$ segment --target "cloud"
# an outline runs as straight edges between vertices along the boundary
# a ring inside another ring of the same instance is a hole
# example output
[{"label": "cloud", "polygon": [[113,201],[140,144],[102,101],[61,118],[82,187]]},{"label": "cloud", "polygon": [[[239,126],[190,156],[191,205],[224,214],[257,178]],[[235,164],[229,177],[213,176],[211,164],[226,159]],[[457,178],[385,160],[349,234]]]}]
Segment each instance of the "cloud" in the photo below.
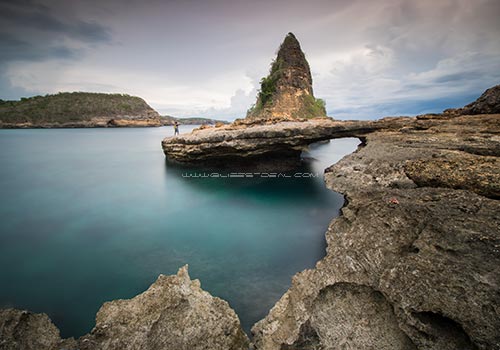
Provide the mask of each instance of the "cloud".
[{"label": "cloud", "polygon": [[55,15],[50,7],[30,0],[20,1],[0,1],[0,45],[1,49],[0,60],[0,92],[3,98],[19,97],[19,93],[26,95],[32,92],[47,92],[47,88],[42,87],[38,90],[12,85],[8,71],[12,64],[39,62],[70,60],[74,61],[80,58],[88,48],[99,44],[111,42],[111,35],[109,29],[104,26],[94,22],[86,21],[70,15],[59,18]]},{"label": "cloud", "polygon": [[500,2],[493,0],[470,1],[466,0],[388,0],[367,2],[362,0],[317,0],[312,4],[301,1],[260,0],[251,2],[241,0],[187,1],[92,0],[71,2],[60,0],[21,0],[14,2],[0,1],[0,75],[0,98],[66,90],[124,92],[141,96],[162,113],[183,116],[203,116],[232,119],[243,116],[255,99],[258,82],[268,71],[270,62],[283,38],[290,30],[297,35],[312,69],[315,95],[326,100],[329,113],[338,118],[372,118],[390,114],[413,114],[422,111],[439,111],[449,107],[449,103],[464,104],[487,88],[499,83],[500,31]]},{"label": "cloud", "polygon": [[254,86],[248,93],[241,89],[238,89],[232,97],[231,97],[229,106],[224,108],[211,108],[204,110],[199,111],[198,114],[199,116],[204,117],[227,120],[233,121],[238,118],[242,118],[246,116],[246,112],[255,101],[256,99],[257,90]]},{"label": "cloud", "polygon": [[76,51],[64,46],[56,44],[52,46],[38,45],[15,36],[10,33],[0,32],[0,44],[2,49],[2,53],[0,56],[0,65],[19,60],[28,61],[36,61],[54,57],[66,59],[71,59],[76,57]]},{"label": "cloud", "polygon": [[71,16],[68,18],[57,18],[50,7],[31,1],[21,1],[17,2],[5,1],[0,1],[0,22],[2,31],[9,31],[17,33],[21,31],[30,31],[32,35],[31,38],[36,38],[47,33],[58,36],[64,36],[80,40],[84,42],[104,42],[109,41],[111,37],[108,28],[98,23],[83,20]]},{"label": "cloud", "polygon": [[369,54],[360,55],[342,64],[338,64],[336,69],[332,70],[329,76],[319,80],[317,94],[324,94],[327,100],[335,102],[328,105],[330,114],[341,119],[356,117],[365,119],[387,115],[398,115],[417,114],[431,112],[439,112],[448,107],[459,106],[471,101],[472,97],[477,96],[488,87],[498,84],[500,80],[500,62],[493,56],[468,52],[440,60],[431,69],[417,73],[409,71],[407,74],[395,73],[387,63],[388,58],[381,56],[375,58]]}]

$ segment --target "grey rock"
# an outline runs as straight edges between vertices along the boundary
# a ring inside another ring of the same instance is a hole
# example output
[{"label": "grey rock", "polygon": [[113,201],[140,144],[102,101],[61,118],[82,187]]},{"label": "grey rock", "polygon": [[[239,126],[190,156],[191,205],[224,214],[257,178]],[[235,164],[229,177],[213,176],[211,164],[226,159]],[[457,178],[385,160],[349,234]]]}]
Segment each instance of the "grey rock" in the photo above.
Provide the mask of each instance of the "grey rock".
[{"label": "grey rock", "polygon": [[[263,320],[253,327],[255,349],[275,349],[500,349],[500,202],[495,200],[498,177],[497,159],[500,154],[500,115],[479,115],[475,116],[417,118],[414,123],[398,130],[381,130],[362,136],[366,143],[356,151],[325,171],[326,186],[345,195],[348,203],[342,210],[342,216],[332,221],[326,235],[328,245],[326,257],[318,262],[315,269],[305,271],[294,276],[291,287]],[[443,167],[443,160],[453,161],[453,169]]]},{"label": "grey rock", "polygon": [[168,276],[160,275],[147,291],[129,300],[117,300],[105,303],[98,312],[96,319],[96,325],[91,332],[76,341],[72,339],[61,340],[57,329],[45,314],[32,314],[25,311],[10,309],[0,311],[0,350],[56,350],[69,349],[92,350],[147,350],[174,349],[178,350],[205,349],[239,350],[248,349],[248,339],[241,327],[238,317],[226,302],[209,294],[201,289],[200,282],[189,278],[187,266],[181,268],[176,276]]},{"label": "grey rock", "polygon": [[455,109],[448,109],[444,111],[445,114],[460,115],[492,114],[496,114],[500,113],[500,85],[498,85],[488,89],[475,101],[461,108]]},{"label": "grey rock", "polygon": [[253,169],[261,168],[267,165],[273,170],[277,170],[300,164],[301,153],[309,144],[334,138],[358,136],[381,129],[398,129],[415,122],[415,118],[387,118],[377,121],[336,121],[329,118],[318,118],[305,121],[295,121],[259,123],[252,125],[242,125],[238,123],[217,128],[205,128],[188,134],[175,137],[168,137],[163,140],[162,145],[165,155],[169,161],[182,164],[212,167],[247,167]]},{"label": "grey rock", "polygon": [[0,310],[0,350],[53,350],[62,342],[57,327],[52,323],[47,315],[43,314],[37,314],[26,311],[11,309]]},{"label": "grey rock", "polygon": [[212,296],[200,288],[200,284],[198,280],[191,281],[188,274],[187,266],[181,268],[176,276],[168,276],[160,275],[155,283],[145,292],[129,300],[117,300],[103,304],[96,317],[96,325],[89,335],[82,337],[79,342],[82,349],[122,350],[131,349],[177,349],[181,350],[202,349],[248,349],[248,340],[241,328],[238,317],[225,301]]}]

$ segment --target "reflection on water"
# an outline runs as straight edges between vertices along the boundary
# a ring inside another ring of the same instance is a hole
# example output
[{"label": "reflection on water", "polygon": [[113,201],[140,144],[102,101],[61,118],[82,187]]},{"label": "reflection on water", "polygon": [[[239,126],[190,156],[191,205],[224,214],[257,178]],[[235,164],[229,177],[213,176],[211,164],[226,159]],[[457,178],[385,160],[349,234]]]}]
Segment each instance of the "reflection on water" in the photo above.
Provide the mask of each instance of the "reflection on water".
[{"label": "reflection on water", "polygon": [[[256,321],[262,318],[287,288],[294,273],[313,266],[324,254],[325,246],[324,233],[330,220],[336,215],[343,202],[342,196],[325,189],[321,178],[186,178],[181,175],[186,170],[166,165],[160,146],[161,138],[172,133],[171,128],[135,129],[0,130],[0,258],[1,270],[0,307],[9,306],[47,313],[61,329],[63,336],[79,336],[93,328],[95,313],[104,301],[120,298],[130,298],[146,289],[160,273],[173,275],[181,265],[189,263],[191,277],[200,279],[204,289],[227,300],[237,312],[246,330]],[[322,174],[323,168],[354,149],[358,141],[353,139],[336,141],[311,149],[311,156],[317,159],[308,170]]]}]

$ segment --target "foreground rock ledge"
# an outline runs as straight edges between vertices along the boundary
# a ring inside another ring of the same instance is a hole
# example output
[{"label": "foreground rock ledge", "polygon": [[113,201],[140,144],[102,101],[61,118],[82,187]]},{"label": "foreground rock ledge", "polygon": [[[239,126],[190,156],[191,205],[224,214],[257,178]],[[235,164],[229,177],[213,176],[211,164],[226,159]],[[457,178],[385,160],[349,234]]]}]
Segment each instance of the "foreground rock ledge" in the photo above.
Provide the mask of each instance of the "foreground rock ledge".
[{"label": "foreground rock ledge", "polygon": [[260,350],[307,349],[462,349],[500,349],[500,212],[500,115],[452,116],[424,116],[416,118],[412,124],[397,130],[384,130],[365,135],[365,145],[325,171],[325,180],[328,188],[345,194],[348,205],[342,209],[342,215],[332,221],[326,235],[328,246],[326,256],[314,268],[295,275],[291,287],[263,320],[253,326],[255,348]]},{"label": "foreground rock ledge", "polygon": [[359,137],[374,131],[384,129],[398,129],[413,122],[414,118],[386,118],[376,121],[336,121],[330,118],[316,118],[302,121],[283,121],[252,124],[248,121],[224,126],[217,128],[208,128],[175,137],[168,137],[163,140],[162,146],[167,159],[172,162],[188,165],[214,167],[246,167],[254,169],[269,168],[273,170],[285,169],[296,166],[300,163],[301,152],[311,143],[341,137]]},{"label": "foreground rock ledge", "polygon": [[129,300],[117,300],[105,303],[97,314],[95,327],[90,333],[77,340],[71,339],[62,340],[59,335],[59,331],[45,314],[35,314],[14,309],[0,310],[0,350],[60,350],[64,349],[97,350],[133,350],[180,349],[184,350],[199,349],[222,349],[233,350],[248,349],[248,339],[241,327],[238,317],[226,302],[202,290],[198,280],[189,280],[187,265],[179,270],[176,276],[168,276],[160,275],[147,291]]}]

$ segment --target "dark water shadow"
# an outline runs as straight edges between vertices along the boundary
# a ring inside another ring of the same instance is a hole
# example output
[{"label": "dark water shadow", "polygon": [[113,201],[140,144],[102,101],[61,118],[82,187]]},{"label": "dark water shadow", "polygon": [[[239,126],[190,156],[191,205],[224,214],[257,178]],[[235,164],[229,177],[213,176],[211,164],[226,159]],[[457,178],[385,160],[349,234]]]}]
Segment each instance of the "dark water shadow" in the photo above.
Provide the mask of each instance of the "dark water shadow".
[{"label": "dark water shadow", "polygon": [[178,165],[165,160],[165,176],[169,179],[175,179],[197,190],[210,193],[221,192],[229,193],[234,195],[249,196],[261,193],[276,199],[281,199],[284,201],[311,201],[323,199],[334,193],[327,190],[324,184],[323,177],[323,173],[316,170],[312,164],[313,160],[309,160],[295,169],[284,172],[280,171],[271,172],[254,172],[242,171],[237,168],[222,170],[189,166]]}]

